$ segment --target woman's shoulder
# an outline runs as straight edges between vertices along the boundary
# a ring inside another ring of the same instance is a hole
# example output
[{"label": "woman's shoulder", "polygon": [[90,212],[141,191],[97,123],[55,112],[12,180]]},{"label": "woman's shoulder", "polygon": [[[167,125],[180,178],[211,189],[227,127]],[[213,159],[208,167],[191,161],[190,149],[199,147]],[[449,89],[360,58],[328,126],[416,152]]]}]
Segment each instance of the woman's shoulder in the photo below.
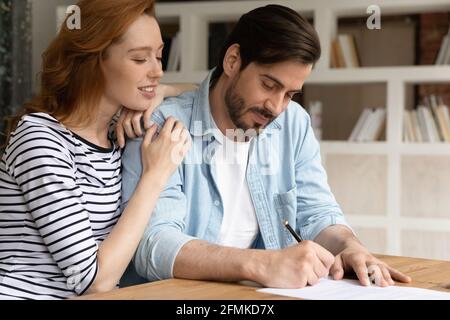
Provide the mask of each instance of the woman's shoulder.
[{"label": "woman's shoulder", "polygon": [[5,155],[16,151],[35,150],[41,148],[53,148],[57,151],[63,152],[68,149],[72,142],[72,137],[68,131],[60,122],[50,115],[45,113],[33,113],[24,115],[18,123],[16,129],[12,132],[7,146],[5,150]]},{"label": "woman's shoulder", "polygon": [[20,120],[16,128],[16,131],[21,129],[22,125],[26,128],[31,126],[43,128],[51,128],[61,130],[65,128],[59,121],[49,114],[40,112],[41,113],[32,113],[24,115]]},{"label": "woman's shoulder", "polygon": [[49,114],[40,112],[42,113],[32,113],[24,115],[20,120],[11,136],[15,136],[25,131],[38,132],[47,132],[57,136],[62,134],[66,136],[70,136],[69,132],[62,123]]}]

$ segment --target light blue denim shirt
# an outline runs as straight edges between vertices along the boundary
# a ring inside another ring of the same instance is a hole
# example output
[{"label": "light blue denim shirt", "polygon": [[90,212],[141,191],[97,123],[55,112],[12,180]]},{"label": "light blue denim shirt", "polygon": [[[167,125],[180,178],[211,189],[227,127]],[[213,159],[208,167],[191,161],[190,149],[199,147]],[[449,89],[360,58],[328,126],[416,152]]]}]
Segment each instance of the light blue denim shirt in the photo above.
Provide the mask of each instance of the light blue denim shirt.
[{"label": "light blue denim shirt", "polygon": [[[252,140],[250,149],[246,178],[259,225],[259,235],[254,245],[255,248],[277,249],[293,245],[295,241],[283,224],[286,219],[304,239],[313,240],[323,229],[335,224],[347,225],[341,210],[329,188],[326,173],[321,163],[319,144],[314,135],[307,112],[297,103],[291,101],[288,108],[265,129],[262,134]],[[182,121],[191,134],[193,145],[182,164],[170,179],[165,189],[160,196],[152,216],[134,257],[134,264],[138,274],[150,280],[159,280],[173,277],[174,262],[181,247],[192,239],[202,239],[213,243],[217,241],[223,217],[223,203],[216,182],[216,168],[211,158],[218,143],[215,137],[216,128],[210,112],[209,99],[210,74],[197,91],[186,93],[178,97],[167,99],[152,116],[152,120],[161,127],[170,115]],[[142,169],[140,150],[142,138],[128,141],[123,156],[123,178],[122,205],[126,206],[138,183]]]}]

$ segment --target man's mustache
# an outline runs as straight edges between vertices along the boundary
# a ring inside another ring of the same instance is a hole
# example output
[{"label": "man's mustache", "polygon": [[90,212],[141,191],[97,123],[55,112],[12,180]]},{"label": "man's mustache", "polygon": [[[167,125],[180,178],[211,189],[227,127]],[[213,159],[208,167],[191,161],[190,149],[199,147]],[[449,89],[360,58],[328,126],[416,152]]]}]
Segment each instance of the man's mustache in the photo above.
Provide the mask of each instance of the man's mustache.
[{"label": "man's mustache", "polygon": [[248,111],[249,111],[253,112],[258,113],[264,117],[270,120],[274,119],[276,116],[271,112],[264,108],[255,107],[251,107]]}]

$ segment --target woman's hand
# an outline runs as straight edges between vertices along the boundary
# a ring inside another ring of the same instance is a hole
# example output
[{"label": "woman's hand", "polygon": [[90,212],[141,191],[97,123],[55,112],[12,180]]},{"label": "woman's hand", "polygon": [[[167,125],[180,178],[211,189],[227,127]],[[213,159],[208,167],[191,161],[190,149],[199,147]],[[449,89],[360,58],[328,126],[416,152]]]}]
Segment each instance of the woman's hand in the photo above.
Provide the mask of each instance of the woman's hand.
[{"label": "woman's hand", "polygon": [[123,107],[115,129],[118,143],[121,149],[125,146],[125,135],[132,139],[143,135],[143,129],[141,125],[141,119],[144,118],[144,129],[147,130],[151,125],[149,121],[154,110],[161,104],[164,99],[166,95],[167,87],[161,84],[156,88],[156,96],[151,100],[151,104],[145,112],[139,111],[134,111]]},{"label": "woman's hand", "polygon": [[198,87],[193,84],[174,84],[170,85],[160,84],[156,90],[156,95],[148,109],[145,112],[141,111],[134,111],[123,107],[115,129],[118,143],[122,149],[125,145],[125,135],[132,139],[143,135],[143,129],[141,125],[141,119],[144,118],[144,129],[147,130],[151,125],[151,116],[153,112],[162,102],[166,97],[177,96],[184,92],[194,90]]},{"label": "woman's hand", "polygon": [[160,132],[158,136],[154,139],[157,129],[157,125],[152,125],[147,131],[143,140],[141,148],[143,171],[142,176],[150,172],[155,173],[162,179],[160,183],[165,184],[167,180],[180,164],[184,158],[191,146],[191,140],[189,132],[184,128],[183,124],[172,117],[169,117]]}]

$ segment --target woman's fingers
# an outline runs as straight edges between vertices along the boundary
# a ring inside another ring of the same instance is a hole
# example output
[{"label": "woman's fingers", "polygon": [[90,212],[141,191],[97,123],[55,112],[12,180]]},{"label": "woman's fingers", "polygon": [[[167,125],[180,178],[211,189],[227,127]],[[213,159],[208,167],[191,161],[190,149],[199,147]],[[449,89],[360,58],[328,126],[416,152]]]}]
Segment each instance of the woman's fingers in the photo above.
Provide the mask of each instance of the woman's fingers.
[{"label": "woman's fingers", "polygon": [[168,178],[183,160],[190,147],[190,135],[181,122],[177,121],[172,117],[169,117],[157,136],[155,139],[158,127],[156,124],[147,130],[143,142],[142,153],[143,171],[154,170],[163,178]]},{"label": "woman's fingers", "polygon": [[[175,141],[180,141],[181,143],[182,138],[182,134],[184,130],[185,130],[183,125],[180,121],[176,121],[173,128],[171,138],[172,136],[172,141],[177,142]],[[183,142],[184,144],[184,141]]]},{"label": "woman's fingers", "polygon": [[135,135],[139,137],[143,135],[143,133],[141,125],[141,121],[143,114],[143,112],[137,112],[135,111],[132,116],[131,119],[132,128],[133,128]]},{"label": "woman's fingers", "polygon": [[132,139],[136,138],[136,136],[133,130],[132,126],[132,122],[133,112],[129,111],[127,113],[123,122],[123,126],[125,133],[128,138]]},{"label": "woman's fingers", "polygon": [[170,118],[167,118],[165,123],[161,131],[161,135],[169,137],[173,134],[172,133],[173,129],[176,123],[176,122],[175,118],[171,117],[168,117]]},{"label": "woman's fingers", "polygon": [[125,144],[125,137],[123,123],[125,119],[127,112],[128,112],[127,109],[123,108],[122,109],[120,115],[115,128],[116,135],[118,144],[119,144],[120,148],[124,148]]},{"label": "woman's fingers", "polygon": [[154,124],[146,131],[144,138],[143,143],[144,146],[148,146],[151,142],[153,138],[157,131],[157,126],[158,125]]},{"label": "woman's fingers", "polygon": [[151,117],[154,110],[153,108],[149,108],[143,113],[144,125],[144,129],[146,129],[146,130],[150,128],[152,124]]}]

